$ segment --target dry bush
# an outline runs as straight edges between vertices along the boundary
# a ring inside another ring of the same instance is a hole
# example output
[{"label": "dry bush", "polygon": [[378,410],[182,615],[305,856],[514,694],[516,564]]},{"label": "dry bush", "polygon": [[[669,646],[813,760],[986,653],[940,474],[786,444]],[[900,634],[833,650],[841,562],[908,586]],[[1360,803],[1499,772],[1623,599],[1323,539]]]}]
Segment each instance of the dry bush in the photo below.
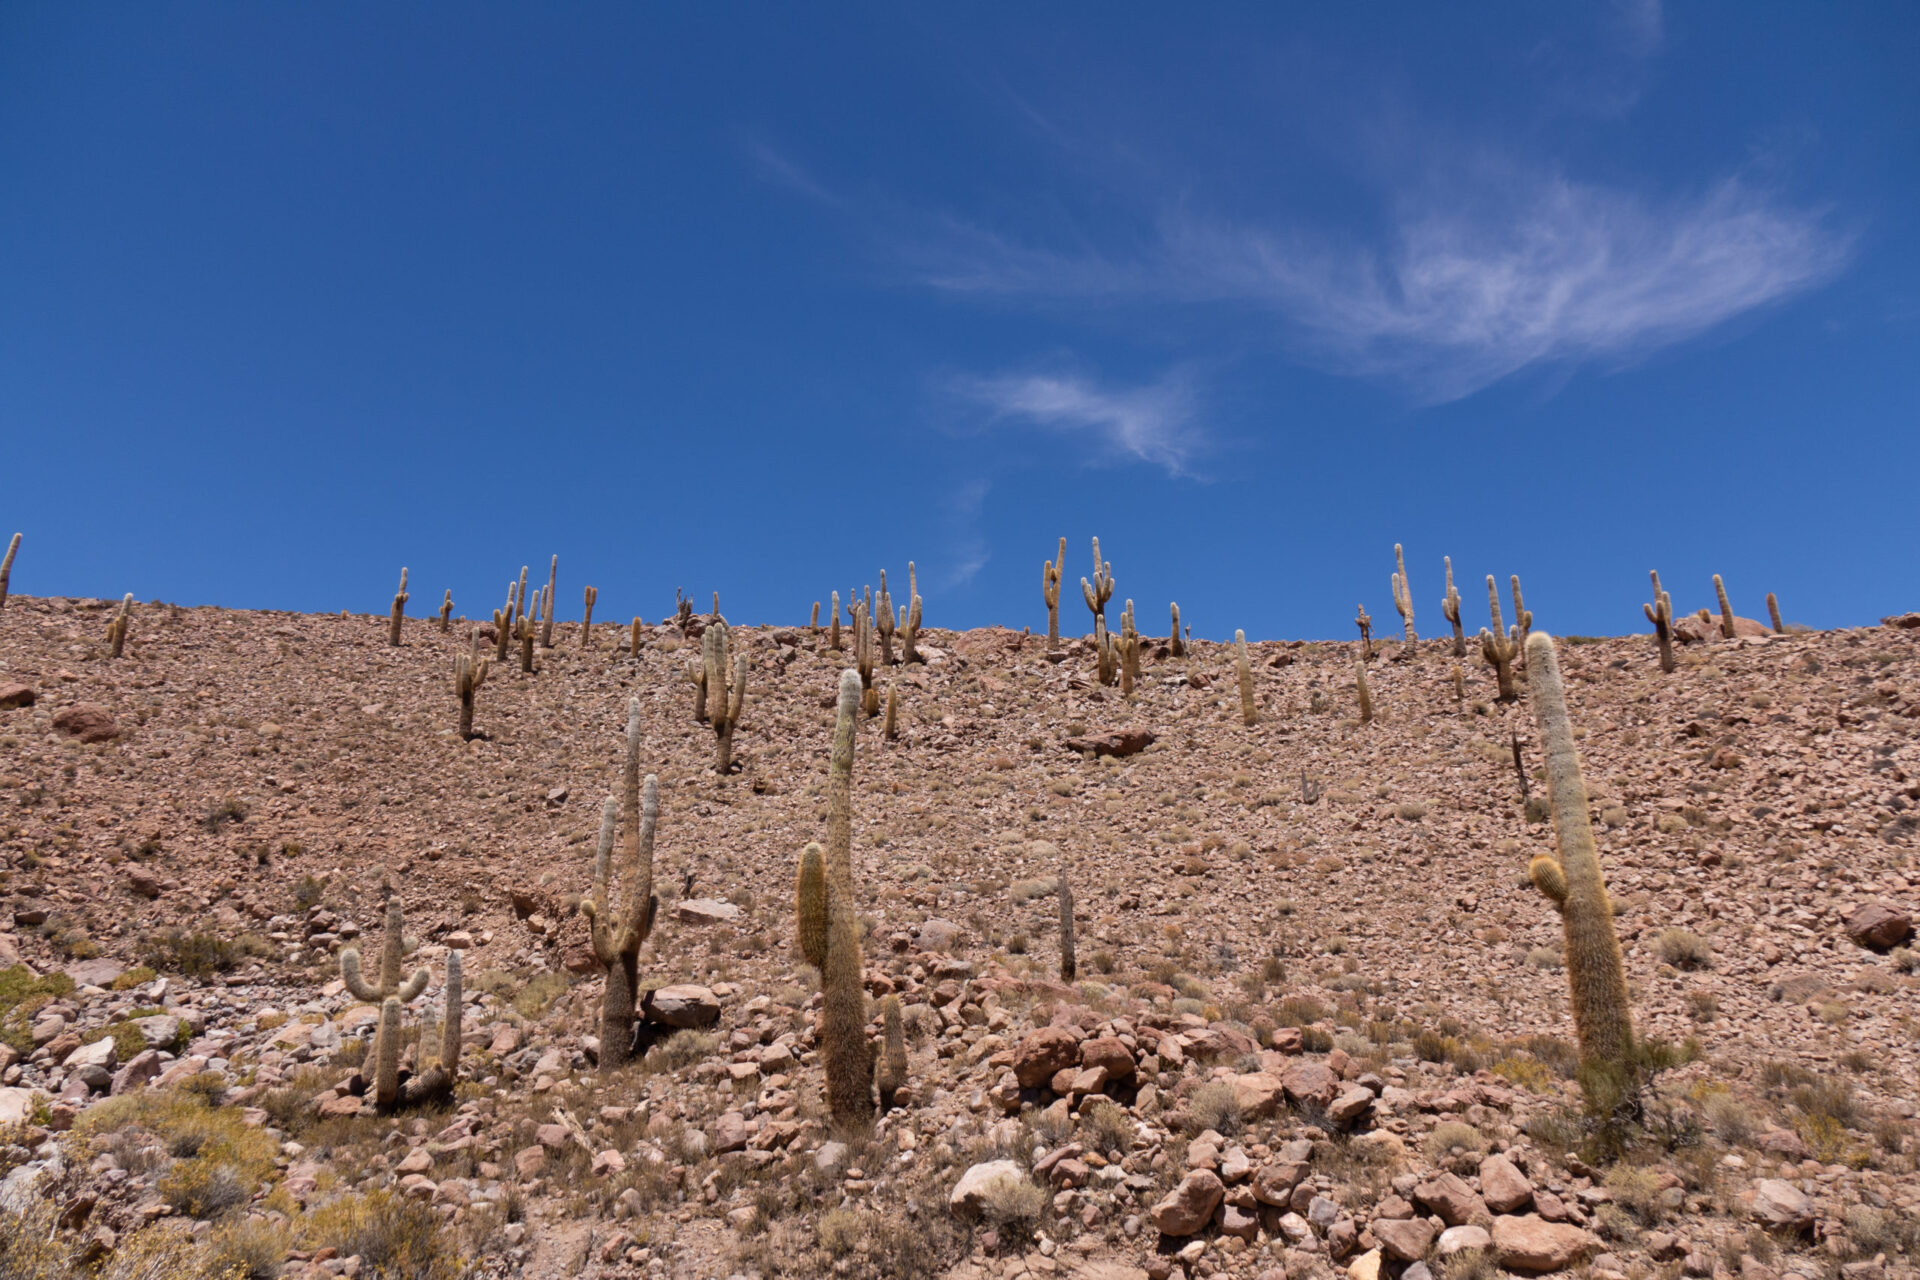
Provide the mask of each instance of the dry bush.
[{"label": "dry bush", "polygon": [[1710,1128],[1721,1141],[1730,1145],[1745,1145],[1751,1140],[1756,1128],[1754,1117],[1746,1105],[1730,1093],[1723,1092],[1710,1095],[1703,1104],[1702,1109]]},{"label": "dry bush", "polygon": [[279,1276],[291,1241],[286,1228],[261,1218],[237,1217],[215,1229],[207,1241],[208,1272],[222,1280],[272,1280]]},{"label": "dry bush", "polygon": [[304,1216],[299,1227],[303,1243],[314,1249],[334,1247],[342,1257],[357,1256],[362,1260],[362,1275],[377,1280],[454,1280],[460,1269],[432,1207],[384,1190],[361,1194],[347,1194]]},{"label": "dry bush", "polygon": [[1462,1122],[1448,1121],[1437,1125],[1427,1139],[1425,1149],[1430,1159],[1438,1164],[1456,1150],[1476,1155],[1487,1151],[1488,1141],[1477,1128]]},{"label": "dry bush", "polygon": [[1225,1081],[1212,1081],[1198,1087],[1186,1104],[1186,1108],[1203,1130],[1210,1129],[1226,1138],[1241,1132],[1243,1125],[1241,1109],[1232,1086]]},{"label": "dry bush", "polygon": [[1662,960],[1673,967],[1684,970],[1701,970],[1711,967],[1713,959],[1712,947],[1705,940],[1688,930],[1679,928],[1667,928],[1658,935],[1657,947]]}]

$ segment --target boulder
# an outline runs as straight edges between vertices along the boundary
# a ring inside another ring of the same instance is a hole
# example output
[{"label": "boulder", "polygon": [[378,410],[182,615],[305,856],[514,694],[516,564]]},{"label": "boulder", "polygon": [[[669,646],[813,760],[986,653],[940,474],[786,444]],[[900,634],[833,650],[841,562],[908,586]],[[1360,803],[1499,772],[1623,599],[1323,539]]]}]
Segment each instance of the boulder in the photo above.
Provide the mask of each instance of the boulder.
[{"label": "boulder", "polygon": [[699,925],[731,924],[742,918],[742,909],[728,902],[715,899],[702,898],[682,901],[675,910],[676,917],[683,922]]},{"label": "boulder", "polygon": [[1448,1228],[1439,1235],[1435,1248],[1440,1257],[1445,1258],[1466,1250],[1488,1251],[1492,1246],[1491,1234],[1484,1228],[1472,1223]]},{"label": "boulder", "polygon": [[1913,933],[1912,919],[1906,911],[1890,903],[1875,901],[1858,906],[1848,917],[1845,926],[1849,937],[1859,946],[1879,952],[1885,952],[1905,942]]},{"label": "boulder", "polygon": [[716,1025],[720,1018],[721,1010],[718,1000],[708,988],[692,984],[676,984],[648,992],[641,1002],[641,1008],[646,1020],[681,1029],[699,1029]]},{"label": "boulder", "polygon": [[1449,1226],[1456,1226],[1486,1216],[1486,1208],[1480,1196],[1459,1177],[1450,1172],[1444,1172],[1414,1187],[1413,1199],[1428,1211],[1437,1215]]},{"label": "boulder", "polygon": [[1484,1159],[1479,1170],[1482,1198],[1488,1208],[1496,1213],[1518,1213],[1533,1201],[1534,1190],[1528,1178],[1504,1155],[1496,1154]]},{"label": "boulder", "polygon": [[34,1089],[6,1087],[0,1089],[0,1129],[27,1122],[33,1113]]},{"label": "boulder", "polygon": [[1230,1084],[1243,1118],[1251,1120],[1269,1117],[1277,1111],[1284,1100],[1285,1092],[1282,1079],[1267,1072],[1252,1072],[1231,1077]]},{"label": "boulder", "polygon": [[1196,1233],[1210,1223],[1225,1195],[1225,1187],[1215,1173],[1205,1169],[1196,1169],[1189,1172],[1177,1186],[1151,1208],[1148,1215],[1154,1226],[1161,1234],[1169,1236],[1188,1236]]},{"label": "boulder", "polygon": [[98,704],[82,703],[66,707],[55,714],[52,720],[52,728],[84,743],[98,743],[110,741],[118,737],[120,732],[110,710]]},{"label": "boulder", "polygon": [[1299,1185],[1309,1172],[1308,1164],[1282,1161],[1265,1165],[1253,1174],[1252,1189],[1255,1198],[1262,1203],[1281,1208],[1289,1207],[1294,1188]]},{"label": "boulder", "polygon": [[159,1076],[163,1067],[158,1050],[148,1048],[137,1054],[110,1078],[109,1092],[115,1096],[143,1087]]},{"label": "boulder", "polygon": [[930,918],[919,926],[915,940],[920,949],[927,951],[947,952],[953,950],[966,935],[963,927],[951,921],[939,918]]},{"label": "boulder", "polygon": [[1286,1096],[1293,1105],[1304,1110],[1324,1112],[1333,1102],[1339,1087],[1339,1081],[1334,1072],[1322,1062],[1302,1060],[1289,1065],[1281,1079]]},{"label": "boulder", "polygon": [[1143,727],[1124,727],[1067,739],[1064,745],[1070,750],[1080,753],[1092,752],[1097,756],[1127,757],[1140,752],[1155,741],[1155,733]]},{"label": "boulder", "polygon": [[1375,1238],[1388,1255],[1404,1263],[1417,1262],[1424,1258],[1436,1235],[1436,1230],[1431,1222],[1423,1218],[1405,1219],[1375,1219],[1370,1228]]},{"label": "boulder", "polygon": [[1108,1036],[1089,1039],[1080,1045],[1080,1063],[1083,1068],[1104,1067],[1107,1080],[1118,1082],[1130,1081],[1135,1073],[1134,1059],[1126,1045],[1116,1037]]},{"label": "boulder", "polygon": [[37,699],[36,691],[30,686],[20,683],[0,684],[0,710],[33,706]]},{"label": "boulder", "polygon": [[62,1065],[70,1072],[86,1067],[97,1067],[110,1071],[117,1064],[117,1050],[113,1037],[103,1036],[91,1043],[79,1046],[66,1056]]},{"label": "boulder", "polygon": [[1013,1070],[1021,1088],[1037,1088],[1049,1083],[1057,1072],[1078,1066],[1080,1040],[1074,1032],[1064,1027],[1048,1026],[1028,1033],[1015,1049]]},{"label": "boulder", "polygon": [[1780,1179],[1763,1179],[1754,1185],[1751,1202],[1751,1216],[1768,1230],[1797,1233],[1811,1230],[1815,1219],[1815,1209],[1811,1199],[1790,1183]]},{"label": "boulder", "polygon": [[1026,1182],[1026,1174],[1015,1161],[1003,1159],[974,1164],[964,1172],[949,1196],[949,1208],[955,1215],[965,1218],[977,1218],[984,1205],[985,1197],[993,1186],[1004,1181]]},{"label": "boulder", "polygon": [[1536,1273],[1562,1270],[1588,1256],[1598,1248],[1598,1240],[1585,1230],[1568,1224],[1548,1222],[1533,1214],[1505,1215],[1494,1218],[1491,1237],[1497,1259],[1501,1266],[1511,1270]]}]

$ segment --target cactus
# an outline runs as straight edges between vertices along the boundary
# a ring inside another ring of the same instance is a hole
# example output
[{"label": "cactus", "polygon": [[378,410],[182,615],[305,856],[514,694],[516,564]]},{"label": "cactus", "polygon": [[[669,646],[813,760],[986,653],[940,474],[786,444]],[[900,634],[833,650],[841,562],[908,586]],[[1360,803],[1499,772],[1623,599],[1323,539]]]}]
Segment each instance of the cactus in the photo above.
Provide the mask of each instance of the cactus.
[{"label": "cactus", "polygon": [[829,627],[828,646],[830,650],[839,651],[842,647],[839,592],[835,591],[831,593],[831,606]]},{"label": "cactus", "polygon": [[642,644],[642,618],[636,615],[631,622],[629,645],[629,656],[636,658],[640,656]]},{"label": "cactus", "polygon": [[1169,655],[1177,658],[1186,656],[1187,648],[1182,636],[1180,610],[1177,602],[1171,602],[1171,628],[1169,644]]},{"label": "cactus", "polygon": [[440,631],[444,634],[448,632],[453,605],[452,589],[448,588],[445,593],[439,612]]},{"label": "cactus", "polygon": [[1736,634],[1734,615],[1720,575],[1716,574],[1712,577],[1720,612],[1720,627],[1723,638],[1733,639]]},{"label": "cactus", "polygon": [[909,561],[909,602],[902,610],[902,618],[899,629],[902,637],[901,664],[919,663],[923,660],[916,647],[922,618],[922,601],[917,590],[917,572],[913,561]]},{"label": "cactus", "polygon": [[1360,633],[1363,647],[1362,656],[1362,661],[1371,661],[1373,654],[1371,643],[1371,618],[1364,608],[1364,604],[1359,604],[1357,608],[1356,625]]},{"label": "cactus", "polygon": [[690,634],[694,617],[694,613],[690,598],[684,595],[683,589],[676,588],[675,622],[682,631],[683,636]]},{"label": "cactus", "polygon": [[529,599],[527,592],[527,585],[529,566],[523,566],[518,578],[514,599],[516,611],[515,617],[509,620],[517,622],[518,617],[525,616],[528,611],[527,607]]},{"label": "cactus", "polygon": [[401,645],[402,622],[406,603],[410,597],[407,590],[408,570],[403,566],[398,589],[391,606],[388,642],[391,647],[397,647]]},{"label": "cactus", "polygon": [[633,696],[628,703],[627,746],[623,767],[624,831],[622,861],[626,866],[627,881],[621,906],[617,911],[608,902],[611,851],[615,841],[615,802],[610,795],[603,804],[601,829],[596,853],[593,890],[581,907],[589,925],[594,956],[606,971],[601,1023],[600,1069],[613,1071],[631,1060],[637,997],[637,955],[652,930],[658,903],[653,891],[653,847],[659,807],[657,778],[649,773],[642,784],[639,771],[640,701]]},{"label": "cactus", "polygon": [[724,619],[716,617],[708,626],[702,637],[703,681],[709,719],[716,735],[715,772],[723,776],[731,770],[733,735],[743,708],[746,685],[748,660],[744,648],[730,660],[730,631]]},{"label": "cactus", "polygon": [[1776,634],[1785,634],[1786,630],[1779,609],[1775,593],[1769,592],[1766,597],[1766,602],[1770,620],[1773,630]]},{"label": "cactus", "polygon": [[534,650],[537,632],[536,620],[539,602],[539,592],[537,588],[532,602],[533,608],[521,613],[515,629],[515,637],[520,647],[521,672],[528,674],[535,673]]},{"label": "cactus", "polygon": [[883,568],[880,572],[880,590],[873,619],[879,639],[880,661],[883,666],[895,665],[891,639],[896,627],[896,618],[887,585],[886,572]]},{"label": "cactus", "polygon": [[1366,663],[1363,657],[1356,664],[1356,683],[1359,714],[1361,724],[1370,723],[1373,717],[1373,707],[1366,672]]},{"label": "cactus", "polygon": [[512,620],[515,606],[514,585],[510,579],[505,607],[492,613],[496,636],[494,660],[503,663],[507,660],[512,638]]},{"label": "cactus", "polygon": [[584,588],[584,605],[583,622],[581,636],[581,647],[583,651],[590,649],[591,639],[592,612],[597,599],[597,588],[590,585]]},{"label": "cactus", "polygon": [[367,1059],[375,1063],[374,1087],[376,1108],[389,1111],[399,1100],[398,1064],[400,1055],[399,1028],[401,1006],[416,999],[424,990],[431,976],[424,966],[402,979],[404,951],[402,906],[384,877],[380,890],[384,901],[384,925],[378,982],[371,984],[364,979],[359,948],[351,947],[340,953],[339,962],[343,983],[356,999],[381,1005],[382,1010],[375,1044],[369,1048]]},{"label": "cactus", "polygon": [[1465,679],[1464,674],[1460,666],[1456,664],[1451,668],[1451,677],[1456,703],[1456,710],[1464,708],[1465,694]]},{"label": "cactus", "polygon": [[1121,634],[1116,650],[1121,692],[1124,698],[1131,699],[1140,678],[1141,637],[1134,622],[1133,602],[1129,599],[1125,604],[1121,617]]},{"label": "cactus", "polygon": [[[1066,546],[1066,540],[1064,536],[1059,539],[1058,560],[1043,562],[1043,598],[1048,608],[1048,640],[1051,645],[1057,645],[1060,639],[1058,623],[1058,609]],[[15,541],[17,545],[18,538],[16,534]]]},{"label": "cactus", "polygon": [[1253,677],[1245,638],[1244,630],[1235,630],[1236,664],[1241,712],[1244,725],[1251,726],[1257,723],[1258,715],[1255,701]]},{"label": "cactus", "polygon": [[1520,580],[1517,575],[1510,575],[1510,585],[1515,614],[1515,624],[1518,630],[1518,641],[1521,661],[1524,666],[1526,640],[1531,630],[1533,619],[1531,612],[1525,608],[1522,593]]},{"label": "cactus", "polygon": [[1402,619],[1408,651],[1412,653],[1417,642],[1417,636],[1414,625],[1414,608],[1401,545],[1396,543],[1394,548],[1397,568],[1391,579],[1394,604]]},{"label": "cactus", "polygon": [[886,740],[896,740],[898,736],[898,697],[896,684],[890,680],[885,701],[885,712],[883,728],[883,735]]},{"label": "cactus", "polygon": [[818,636],[820,628],[820,602],[816,600],[812,605],[809,629],[811,635]]},{"label": "cactus", "polygon": [[474,737],[472,726],[476,692],[484,684],[489,668],[489,660],[479,654],[478,637],[476,631],[471,638],[471,653],[455,655],[454,664],[454,687],[460,702],[458,732],[463,742]]},{"label": "cactus", "polygon": [[876,1078],[881,1110],[890,1110],[895,1106],[897,1093],[906,1086],[908,1070],[901,1001],[897,995],[889,994],[881,1002],[883,1033],[883,1049],[877,1065]]},{"label": "cactus", "polygon": [[862,697],[861,673],[851,669],[841,672],[828,787],[827,847],[823,872],[816,876],[811,869],[818,859],[818,845],[803,852],[796,904],[797,928],[803,955],[819,969],[824,998],[820,1038],[828,1105],[833,1124],[842,1130],[867,1131],[873,1116],[874,1051],[866,1035],[865,997],[852,874],[851,845],[852,774],[858,705]]},{"label": "cactus", "polygon": [[1513,663],[1519,652],[1519,626],[1507,630],[1502,617],[1496,583],[1492,574],[1486,577],[1492,630],[1482,629],[1479,635],[1483,659],[1495,669],[1498,688],[1497,701],[1513,703],[1518,697],[1514,680]]},{"label": "cactus", "polygon": [[11,570],[22,539],[22,533],[16,532],[11,538],[4,558],[0,560],[0,607],[4,607],[8,594]]},{"label": "cactus", "polygon": [[1654,601],[1643,605],[1643,612],[1654,628],[1659,651],[1659,662],[1662,673],[1672,673],[1675,668],[1672,643],[1672,613],[1670,596],[1661,589],[1657,571],[1651,571]]},{"label": "cactus", "polygon": [[872,631],[867,612],[867,603],[856,598],[852,607],[854,636],[855,669],[863,688],[860,706],[863,717],[870,718],[879,711],[878,692],[873,685]]},{"label": "cactus", "polygon": [[1460,597],[1454,585],[1450,557],[1444,557],[1446,593],[1442,605],[1443,616],[1450,622],[1453,633],[1453,657],[1458,658],[1466,656],[1466,646],[1460,612]]},{"label": "cactus", "polygon": [[553,648],[554,601],[557,584],[557,553],[551,558],[549,579],[544,596],[544,609],[541,625],[540,645],[544,648]]},{"label": "cactus", "polygon": [[1094,577],[1091,584],[1086,578],[1082,579],[1083,597],[1090,611],[1095,615],[1097,632],[1104,631],[1104,608],[1113,595],[1114,585],[1111,564],[1102,561],[1098,538],[1094,536],[1092,543],[1094,566]]},{"label": "cactus", "polygon": [[[450,950],[447,957],[438,1061],[424,1070],[418,1070],[399,1087],[398,1105],[412,1106],[449,1097],[457,1081],[463,1028],[462,951]],[[394,1007],[397,1022],[399,1001],[395,999],[383,1003],[382,1016],[385,1021],[387,1003]]]},{"label": "cactus", "polygon": [[134,595],[130,592],[125,594],[118,611],[110,623],[108,635],[110,657],[116,659],[122,658],[130,624],[130,616],[134,601]]},{"label": "cactus", "polygon": [[1057,890],[1061,938],[1060,947],[1060,974],[1062,982],[1073,983],[1077,973],[1076,942],[1074,923],[1074,900],[1067,868],[1063,865],[1058,875]]},{"label": "cactus", "polygon": [[1534,883],[1560,909],[1565,937],[1565,958],[1581,1061],[1581,1082],[1591,1107],[1608,1114],[1637,1093],[1638,1061],[1622,959],[1600,864],[1552,636],[1538,631],[1527,640],[1533,709],[1545,760],[1557,859],[1544,854],[1534,858],[1528,872]]}]

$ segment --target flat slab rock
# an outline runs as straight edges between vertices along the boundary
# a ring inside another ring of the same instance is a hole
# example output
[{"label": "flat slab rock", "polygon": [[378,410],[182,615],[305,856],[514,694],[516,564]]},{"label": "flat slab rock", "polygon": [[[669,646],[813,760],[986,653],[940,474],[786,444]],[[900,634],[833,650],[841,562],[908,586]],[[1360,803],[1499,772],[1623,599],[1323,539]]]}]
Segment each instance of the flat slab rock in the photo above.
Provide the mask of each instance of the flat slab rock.
[{"label": "flat slab rock", "polygon": [[677,906],[675,913],[677,918],[684,922],[696,924],[723,924],[732,923],[740,919],[743,913],[739,907],[721,900],[703,898],[683,901]]},{"label": "flat slab rock", "polygon": [[644,1016],[650,1021],[681,1029],[698,1029],[717,1025],[721,1012],[719,1001],[708,988],[692,984],[679,984],[650,991],[642,998],[641,1007]]},{"label": "flat slab rock", "polygon": [[1064,744],[1067,749],[1080,753],[1091,751],[1097,756],[1127,757],[1142,751],[1156,740],[1153,731],[1143,727],[1125,727],[1067,739]]}]

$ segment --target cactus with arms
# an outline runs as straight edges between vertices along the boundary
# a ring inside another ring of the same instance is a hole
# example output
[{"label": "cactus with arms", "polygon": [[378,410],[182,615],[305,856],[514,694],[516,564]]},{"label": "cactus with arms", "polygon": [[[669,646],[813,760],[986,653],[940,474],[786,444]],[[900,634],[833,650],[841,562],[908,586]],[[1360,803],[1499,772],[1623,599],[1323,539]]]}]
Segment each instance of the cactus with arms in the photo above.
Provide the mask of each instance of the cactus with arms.
[{"label": "cactus with arms", "polygon": [[1659,653],[1659,664],[1663,673],[1672,673],[1675,668],[1672,643],[1672,610],[1670,596],[1661,587],[1657,571],[1650,571],[1653,589],[1654,602],[1643,604],[1643,612],[1654,627]]},{"label": "cactus with arms", "polygon": [[1503,702],[1517,701],[1518,696],[1515,685],[1513,666],[1519,651],[1519,627],[1506,628],[1502,617],[1496,582],[1492,574],[1486,577],[1492,630],[1482,629],[1479,635],[1483,659],[1495,669],[1498,688],[1497,700]]},{"label": "cactus with arms", "polygon": [[1529,878],[1560,910],[1565,938],[1565,956],[1581,1062],[1581,1084],[1592,1108],[1606,1114],[1633,1100],[1638,1086],[1638,1061],[1623,963],[1593,833],[1592,823],[1552,637],[1537,631],[1527,639],[1533,710],[1544,754],[1557,858],[1543,854],[1532,860]]},{"label": "cactus with arms", "polygon": [[1066,540],[1064,536],[1059,539],[1058,560],[1043,562],[1043,598],[1048,608],[1048,639],[1050,644],[1057,644],[1060,638],[1058,623],[1058,609],[1066,546]]},{"label": "cactus with arms", "polygon": [[407,590],[408,578],[408,569],[403,566],[398,589],[391,606],[388,642],[391,647],[398,647],[401,643],[402,624],[405,606],[410,597]]},{"label": "cactus with arms", "polygon": [[1396,543],[1394,547],[1397,569],[1391,578],[1393,598],[1396,609],[1401,617],[1409,654],[1413,653],[1418,640],[1414,625],[1414,608],[1401,544]]},{"label": "cactus with arms", "polygon": [[743,648],[738,654],[731,654],[730,630],[724,620],[716,617],[702,636],[703,679],[710,721],[716,735],[715,772],[724,776],[731,769],[733,735],[743,708],[747,677],[747,657]]},{"label": "cactus with arms", "polygon": [[473,737],[472,726],[476,692],[484,684],[489,668],[489,660],[479,653],[477,630],[471,638],[471,653],[456,655],[454,662],[454,687],[460,702],[458,732],[463,742]]},{"label": "cactus with arms", "polygon": [[341,951],[339,962],[343,983],[355,998],[381,1006],[382,1011],[375,1042],[366,1057],[375,1063],[374,1091],[376,1108],[389,1111],[399,1100],[398,1066],[400,1053],[399,1024],[401,1007],[419,997],[429,981],[429,971],[423,966],[403,979],[404,946],[402,905],[384,878],[380,889],[384,900],[384,924],[378,981],[368,984],[362,972],[360,950],[356,947]]},{"label": "cactus with arms", "polygon": [[1460,597],[1454,585],[1450,557],[1444,557],[1446,594],[1443,599],[1442,609],[1443,615],[1450,623],[1453,633],[1453,655],[1456,659],[1466,655],[1466,646],[1460,612]]},{"label": "cactus with arms", "polygon": [[604,1072],[616,1069],[631,1060],[637,998],[637,957],[653,926],[658,903],[653,891],[653,846],[658,814],[658,783],[650,773],[642,784],[639,772],[640,702],[636,696],[628,704],[627,745],[623,768],[624,828],[622,858],[628,876],[621,906],[616,910],[608,901],[616,818],[614,800],[610,795],[603,804],[601,831],[596,854],[593,891],[581,906],[589,925],[594,956],[607,972],[602,1008],[600,1065]]}]

